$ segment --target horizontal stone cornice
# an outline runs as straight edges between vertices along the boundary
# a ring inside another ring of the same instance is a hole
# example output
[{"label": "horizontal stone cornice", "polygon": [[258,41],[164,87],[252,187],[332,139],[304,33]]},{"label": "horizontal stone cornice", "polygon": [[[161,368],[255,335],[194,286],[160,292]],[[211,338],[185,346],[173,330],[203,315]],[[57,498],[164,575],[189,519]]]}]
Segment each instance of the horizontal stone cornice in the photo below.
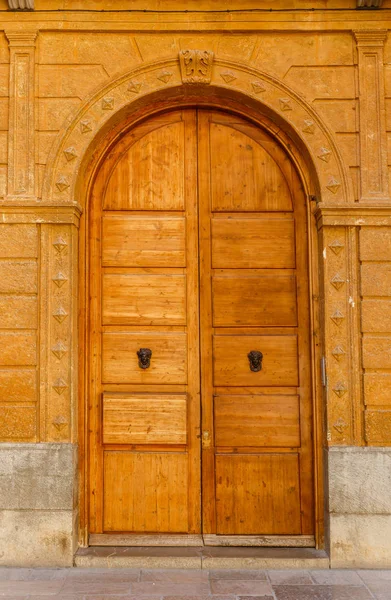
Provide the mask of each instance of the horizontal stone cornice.
[{"label": "horizontal stone cornice", "polygon": [[372,203],[358,203],[347,205],[333,205],[322,202],[317,205],[314,212],[319,228],[323,226],[354,226],[358,227],[367,226],[391,226],[391,201],[381,205]]}]

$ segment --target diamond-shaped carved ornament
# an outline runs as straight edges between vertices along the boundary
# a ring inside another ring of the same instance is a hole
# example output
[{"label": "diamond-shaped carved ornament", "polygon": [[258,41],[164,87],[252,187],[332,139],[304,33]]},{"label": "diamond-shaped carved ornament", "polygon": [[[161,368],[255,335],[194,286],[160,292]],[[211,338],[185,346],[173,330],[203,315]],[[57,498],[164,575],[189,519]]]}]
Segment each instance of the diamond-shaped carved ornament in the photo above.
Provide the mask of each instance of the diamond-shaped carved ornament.
[{"label": "diamond-shaped carved ornament", "polygon": [[336,194],[338,191],[341,185],[339,181],[333,177],[333,178],[330,179],[327,186],[326,187],[334,194]]},{"label": "diamond-shaped carved ornament", "polygon": [[53,245],[56,250],[59,254],[61,254],[68,244],[67,243],[62,237],[58,237],[53,243]]},{"label": "diamond-shaped carved ornament", "polygon": [[345,385],[341,382],[338,382],[333,388],[334,393],[339,397],[341,398],[347,391],[347,389]]},{"label": "diamond-shaped carved ornament", "polygon": [[329,244],[330,249],[332,250],[335,255],[339,255],[343,248],[344,248],[344,244],[339,240],[335,240]]},{"label": "diamond-shaped carved ornament", "polygon": [[341,418],[339,418],[336,423],[333,424],[334,430],[335,428],[337,432],[341,434],[343,434],[344,430],[348,428],[348,424]]},{"label": "diamond-shaped carved ornament", "polygon": [[65,320],[68,315],[68,314],[63,307],[59,307],[53,314],[53,317],[60,323],[61,323]]},{"label": "diamond-shaped carved ornament", "polygon": [[68,162],[72,161],[73,160],[77,157],[77,153],[75,148],[73,147],[69,147],[64,150],[64,154]]},{"label": "diamond-shaped carved ornament", "polygon": [[223,79],[225,83],[229,83],[237,79],[236,75],[231,72],[223,72],[225,73],[220,73],[221,78]]},{"label": "diamond-shaped carved ornament", "polygon": [[332,354],[333,356],[338,363],[341,359],[345,354],[345,353],[344,349],[340,346],[337,346],[333,349]]},{"label": "diamond-shaped carved ornament", "polygon": [[341,289],[345,282],[345,278],[344,280],[339,274],[337,274],[331,279],[331,283],[336,290],[338,291]]},{"label": "diamond-shaped carved ornament", "polygon": [[303,132],[311,134],[314,134],[315,132],[315,123],[311,120],[305,120],[304,123]]},{"label": "diamond-shaped carved ornament", "polygon": [[102,109],[105,110],[113,110],[114,108],[114,98],[112,97],[107,97],[102,99]]},{"label": "diamond-shaped carved ornament", "polygon": [[60,288],[69,280],[67,278],[63,273],[59,272],[58,272],[52,279],[56,286]]},{"label": "diamond-shaped carved ornament", "polygon": [[66,190],[66,189],[70,187],[70,185],[66,177],[62,175],[63,176],[60,176],[56,182],[56,186],[60,192],[62,192]]},{"label": "diamond-shaped carved ornament", "polygon": [[57,416],[55,420],[52,423],[55,428],[59,431],[63,430],[67,425],[68,423],[64,416]]},{"label": "diamond-shaped carved ornament", "polygon": [[84,134],[92,131],[92,122],[88,119],[84,119],[80,121],[80,125],[81,133],[83,133]]},{"label": "diamond-shaped carved ornament", "polygon": [[263,83],[256,81],[255,81],[251,83],[254,93],[257,94],[265,92],[266,90],[265,85],[264,87]]},{"label": "diamond-shaped carved ornament", "polygon": [[127,90],[128,88],[128,91],[133,93],[138,94],[140,91],[142,84],[138,82],[132,81],[130,81]]},{"label": "diamond-shaped carved ornament", "polygon": [[173,75],[173,73],[168,71],[163,71],[159,76],[158,74],[157,79],[165,83],[169,83],[168,82],[171,78]]},{"label": "diamond-shaped carved ornament", "polygon": [[52,386],[58,395],[62,395],[64,392],[68,387],[67,383],[62,378],[58,378],[53,384]]},{"label": "diamond-shaped carved ornament", "polygon": [[291,105],[291,101],[290,98],[280,98],[279,103],[280,101],[280,106],[282,111],[289,111],[293,110]]},{"label": "diamond-shaped carved ornament", "polygon": [[344,315],[338,310],[336,310],[331,317],[332,321],[338,326],[340,326],[344,319]]},{"label": "diamond-shaped carved ornament", "polygon": [[328,148],[322,147],[318,155],[318,158],[323,161],[328,163],[330,161],[331,155],[332,154],[330,150]]},{"label": "diamond-shaped carved ornament", "polygon": [[64,343],[60,341],[59,340],[51,349],[52,353],[60,360],[61,360],[68,350]]}]

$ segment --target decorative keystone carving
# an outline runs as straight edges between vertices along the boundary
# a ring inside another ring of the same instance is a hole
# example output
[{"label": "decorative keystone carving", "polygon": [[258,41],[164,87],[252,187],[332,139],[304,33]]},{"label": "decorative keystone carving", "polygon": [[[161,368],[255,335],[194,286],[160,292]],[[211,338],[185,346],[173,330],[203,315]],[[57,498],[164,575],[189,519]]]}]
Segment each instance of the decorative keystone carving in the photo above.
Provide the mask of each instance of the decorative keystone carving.
[{"label": "decorative keystone carving", "polygon": [[200,83],[205,83],[209,84],[211,80],[212,67],[214,54],[210,51],[206,50],[189,50],[180,50],[179,57],[181,72],[182,82],[187,84]]},{"label": "decorative keystone carving", "polygon": [[64,343],[60,341],[59,340],[51,349],[52,353],[60,360],[61,360],[68,350]]},{"label": "decorative keystone carving", "polygon": [[70,162],[76,158],[77,157],[77,153],[75,148],[71,146],[72,147],[69,147],[64,150],[64,154],[66,158],[67,161]]},{"label": "decorative keystone carving", "polygon": [[58,395],[62,395],[64,392],[68,387],[67,383],[61,378],[58,378],[53,384],[52,386]]},{"label": "decorative keystone carving", "polygon": [[314,134],[315,132],[315,123],[311,120],[307,120],[309,119],[305,120],[304,119],[304,123],[303,132],[311,134]]},{"label": "decorative keystone carving", "polygon": [[62,237],[58,237],[53,243],[53,245],[56,250],[59,254],[61,254],[68,244],[67,243]]},{"label": "decorative keystone carving", "polygon": [[347,388],[346,387],[342,382],[338,382],[333,388],[334,393],[340,398],[347,392]]},{"label": "decorative keystone carving", "polygon": [[165,83],[169,83],[168,82],[171,78],[173,75],[173,73],[168,71],[163,71],[159,76],[158,74],[157,79]]},{"label": "decorative keystone carving", "polygon": [[251,83],[254,93],[258,94],[266,91],[266,89],[262,82],[255,81]]},{"label": "decorative keystone carving", "polygon": [[102,110],[113,110],[114,108],[114,98],[112,97],[107,97],[102,99]]},{"label": "decorative keystone carving", "polygon": [[69,280],[67,278],[63,273],[59,272],[58,272],[52,279],[56,286],[60,288]]},{"label": "decorative keystone carving", "polygon": [[337,346],[333,349],[332,354],[333,356],[338,363],[341,359],[345,354],[345,353],[344,349],[340,346]]},{"label": "decorative keystone carving", "polygon": [[332,250],[335,255],[339,255],[343,248],[344,248],[344,244],[339,240],[335,240],[329,244],[329,248]]},{"label": "decorative keystone carving", "polygon": [[330,150],[328,148],[322,147],[318,155],[318,158],[323,161],[328,163],[330,161],[331,155],[332,154]]},{"label": "decorative keystone carving", "polygon": [[59,307],[53,314],[53,317],[60,323],[61,323],[65,320],[68,315],[68,314],[63,307]]},{"label": "decorative keystone carving", "polygon": [[8,5],[10,9],[15,10],[34,10],[34,0],[8,0]]},{"label": "decorative keystone carving", "polygon": [[331,279],[331,283],[336,290],[340,290],[344,284],[345,283],[345,279],[344,279],[338,274],[337,274]]},{"label": "decorative keystone carving", "polygon": [[336,310],[331,317],[332,321],[338,326],[340,326],[344,319],[344,315],[338,310]]},{"label": "decorative keystone carving", "polygon": [[341,183],[333,177],[329,180],[327,187],[333,194],[336,194],[338,191],[341,185]]},{"label": "decorative keystone carving", "polygon": [[64,416],[57,416],[55,420],[52,423],[55,428],[59,431],[60,431],[66,427],[68,423]]},{"label": "decorative keystone carving", "polygon": [[337,432],[341,434],[343,434],[344,431],[347,427],[348,429],[348,424],[341,418],[339,418],[336,423],[333,424],[334,430],[335,428]]},{"label": "decorative keystone carving", "polygon": [[231,72],[223,72],[225,73],[220,73],[221,78],[223,79],[225,83],[229,83],[237,79],[236,75]]},{"label": "decorative keystone carving", "polygon": [[63,176],[60,176],[56,182],[56,186],[60,192],[62,192],[66,190],[66,189],[70,187],[70,185],[66,177],[62,175]]},{"label": "decorative keystone carving", "polygon": [[137,94],[139,93],[142,86],[142,84],[138,82],[130,81],[127,90],[130,92]]},{"label": "decorative keystone carving", "polygon": [[92,124],[90,120],[88,119],[84,119],[80,121],[80,125],[81,133],[83,133],[84,134],[92,131]]},{"label": "decorative keystone carving", "polygon": [[291,101],[290,98],[281,98],[279,99],[281,110],[284,111],[289,111],[293,110],[291,105]]}]

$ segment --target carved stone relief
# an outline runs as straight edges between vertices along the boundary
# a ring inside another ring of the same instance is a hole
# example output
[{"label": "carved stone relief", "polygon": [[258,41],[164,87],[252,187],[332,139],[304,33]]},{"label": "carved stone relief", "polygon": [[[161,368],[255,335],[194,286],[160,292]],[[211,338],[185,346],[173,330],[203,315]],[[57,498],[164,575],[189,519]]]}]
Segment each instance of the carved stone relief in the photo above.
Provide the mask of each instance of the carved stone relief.
[{"label": "carved stone relief", "polygon": [[191,50],[189,49],[180,51],[179,56],[182,80],[183,84],[205,83],[209,84],[211,80],[211,75],[213,59],[213,52],[206,50]]}]

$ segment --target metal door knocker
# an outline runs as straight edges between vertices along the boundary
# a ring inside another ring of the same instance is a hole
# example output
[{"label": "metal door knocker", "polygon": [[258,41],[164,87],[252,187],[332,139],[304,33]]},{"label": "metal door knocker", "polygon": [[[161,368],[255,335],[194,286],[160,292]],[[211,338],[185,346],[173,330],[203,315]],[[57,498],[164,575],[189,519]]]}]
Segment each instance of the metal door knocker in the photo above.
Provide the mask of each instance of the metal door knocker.
[{"label": "metal door knocker", "polygon": [[139,349],[141,350],[137,351],[138,360],[138,364],[140,368],[145,369],[149,368],[152,355],[152,351],[148,348],[141,348]]},{"label": "metal door knocker", "polygon": [[261,371],[262,367],[262,362],[263,356],[262,352],[261,352],[257,350],[254,350],[249,352],[247,356],[249,360],[250,370],[253,372],[257,372]]}]

